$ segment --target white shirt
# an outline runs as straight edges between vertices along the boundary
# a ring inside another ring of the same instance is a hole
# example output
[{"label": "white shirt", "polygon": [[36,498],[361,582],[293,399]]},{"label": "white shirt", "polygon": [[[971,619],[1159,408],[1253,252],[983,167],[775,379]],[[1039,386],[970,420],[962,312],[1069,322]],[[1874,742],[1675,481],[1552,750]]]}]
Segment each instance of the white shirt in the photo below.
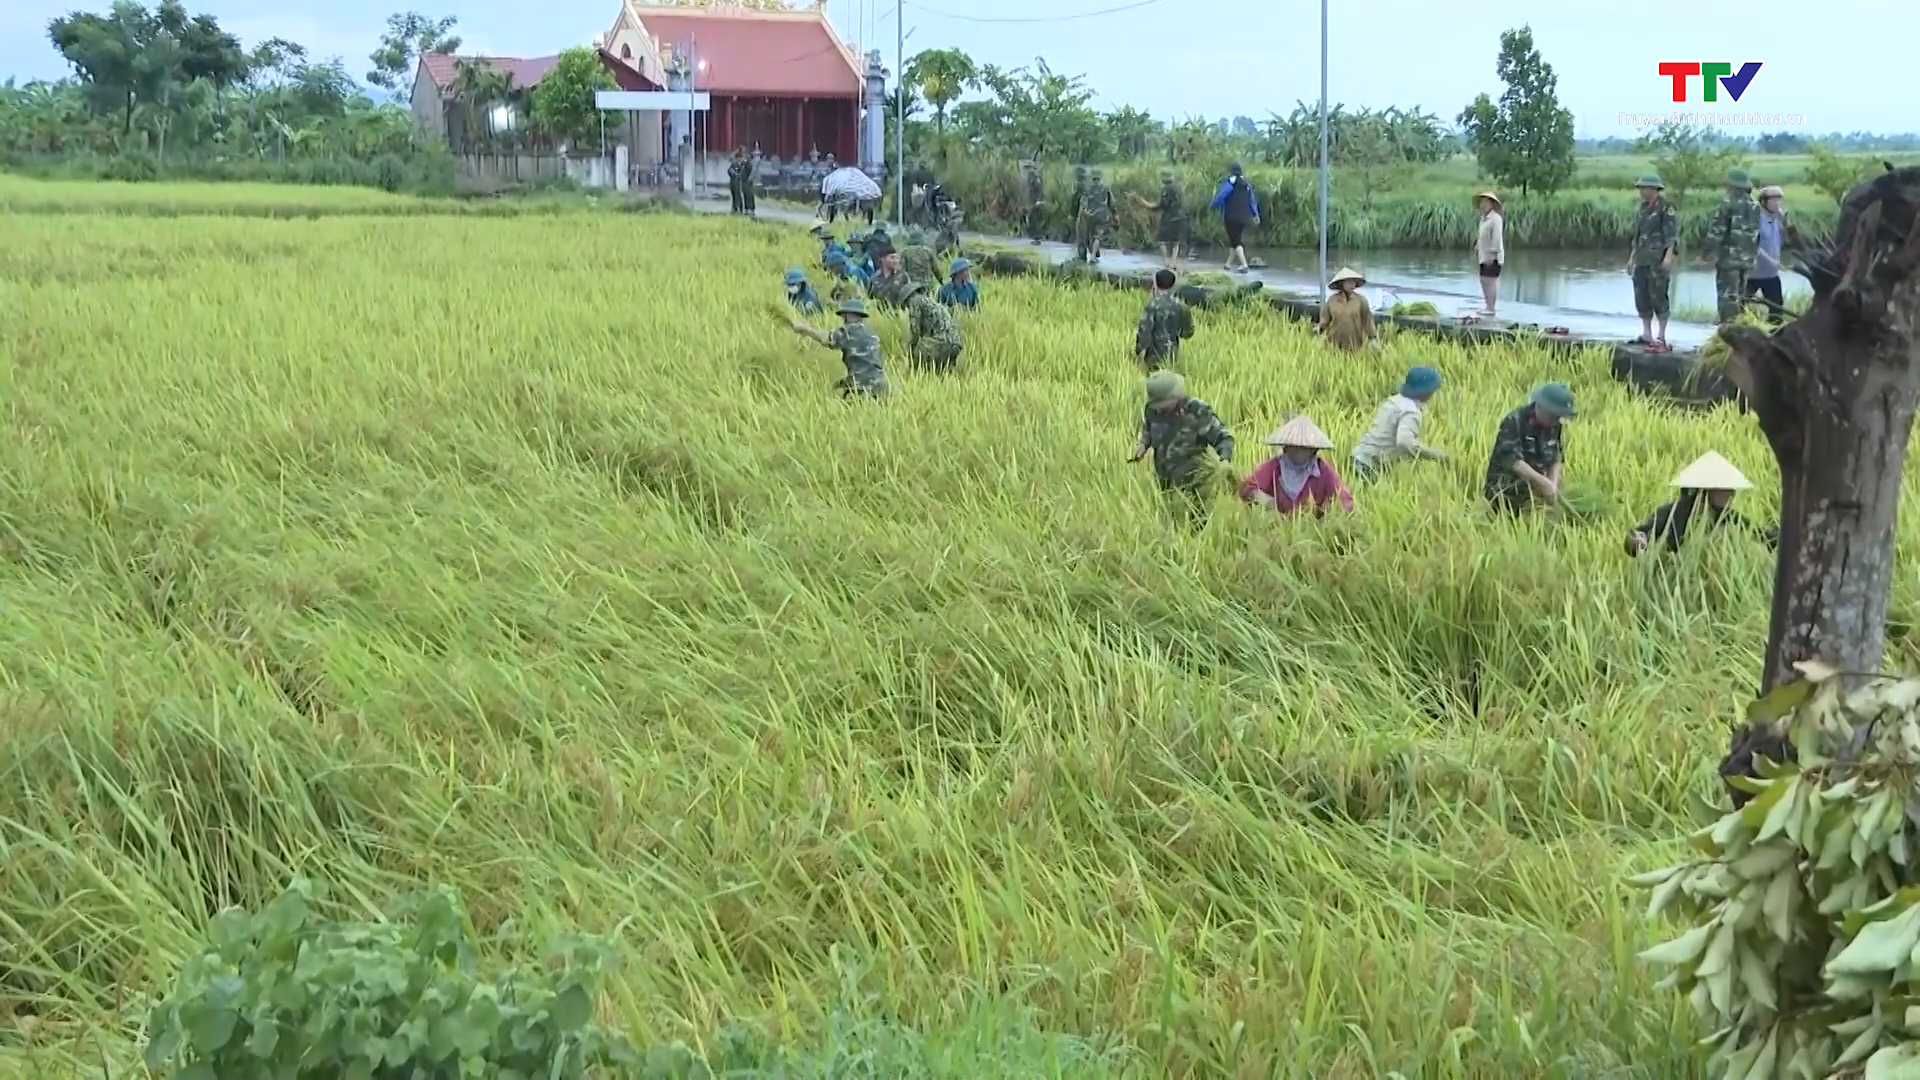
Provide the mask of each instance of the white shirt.
[{"label": "white shirt", "polygon": [[1384,401],[1376,414],[1371,428],[1355,447],[1351,456],[1357,464],[1370,468],[1380,466],[1394,460],[1415,457],[1422,449],[1419,439],[1422,407],[1420,403],[1400,394],[1395,394]]},{"label": "white shirt", "polygon": [[1483,216],[1480,222],[1476,242],[1477,261],[1481,264],[1496,263],[1505,263],[1504,236],[1504,224],[1502,215],[1496,210]]}]

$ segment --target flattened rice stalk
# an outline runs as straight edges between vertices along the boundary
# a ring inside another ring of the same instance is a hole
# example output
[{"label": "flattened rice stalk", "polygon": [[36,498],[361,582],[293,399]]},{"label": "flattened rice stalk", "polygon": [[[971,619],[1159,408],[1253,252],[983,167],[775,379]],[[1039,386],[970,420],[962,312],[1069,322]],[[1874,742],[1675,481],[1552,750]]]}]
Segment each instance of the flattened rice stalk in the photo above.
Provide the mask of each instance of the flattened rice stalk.
[{"label": "flattened rice stalk", "polygon": [[1396,302],[1390,309],[1390,313],[1396,316],[1426,318],[1438,317],[1441,313],[1439,308],[1430,301],[1415,301],[1413,302]]}]

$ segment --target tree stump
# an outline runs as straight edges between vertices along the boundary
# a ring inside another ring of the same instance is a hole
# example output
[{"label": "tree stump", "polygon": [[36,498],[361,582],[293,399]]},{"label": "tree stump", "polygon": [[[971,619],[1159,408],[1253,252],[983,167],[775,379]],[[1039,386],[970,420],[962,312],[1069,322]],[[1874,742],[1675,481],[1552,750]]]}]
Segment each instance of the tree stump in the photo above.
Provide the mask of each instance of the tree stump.
[{"label": "tree stump", "polygon": [[[1792,251],[1815,293],[1807,313],[1774,333],[1740,325],[1719,331],[1731,350],[1727,373],[1745,394],[1777,459],[1781,480],[1780,542],[1761,692],[1795,679],[1794,663],[1817,659],[1857,678],[1877,674],[1883,655],[1901,477],[1920,387],[1920,166],[1883,173],[1857,186],[1846,198],[1838,225],[1827,247]],[[1755,753],[1783,761],[1793,753],[1783,733],[1769,726],[1737,730],[1720,774],[1752,776]]]}]

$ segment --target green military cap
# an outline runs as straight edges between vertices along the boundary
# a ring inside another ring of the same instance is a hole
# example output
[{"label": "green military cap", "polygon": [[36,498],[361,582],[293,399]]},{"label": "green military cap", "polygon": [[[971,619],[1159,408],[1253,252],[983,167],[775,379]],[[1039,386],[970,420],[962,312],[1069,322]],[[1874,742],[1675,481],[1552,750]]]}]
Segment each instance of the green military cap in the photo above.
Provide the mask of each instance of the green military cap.
[{"label": "green military cap", "polygon": [[1149,403],[1157,404],[1175,399],[1184,395],[1184,379],[1178,373],[1160,369],[1148,376],[1145,381],[1145,390]]},{"label": "green military cap", "polygon": [[1635,188],[1647,189],[1664,190],[1664,184],[1657,174],[1649,172],[1640,176],[1635,183]]},{"label": "green military cap", "polygon": [[1571,390],[1565,383],[1551,382],[1536,387],[1530,395],[1529,400],[1531,404],[1561,419],[1570,419],[1576,416],[1575,404]]},{"label": "green military cap", "polygon": [[925,292],[927,285],[925,281],[915,279],[909,281],[907,285],[898,292],[898,298],[902,303],[917,293]]},{"label": "green military cap", "polygon": [[840,302],[836,309],[836,314],[845,315],[852,315],[864,318],[868,317],[869,313],[867,306],[864,300],[858,297],[851,297]]},{"label": "green military cap", "polygon": [[1729,172],[1726,179],[1727,186],[1745,191],[1751,190],[1752,186],[1751,178],[1745,170],[1735,169]]}]

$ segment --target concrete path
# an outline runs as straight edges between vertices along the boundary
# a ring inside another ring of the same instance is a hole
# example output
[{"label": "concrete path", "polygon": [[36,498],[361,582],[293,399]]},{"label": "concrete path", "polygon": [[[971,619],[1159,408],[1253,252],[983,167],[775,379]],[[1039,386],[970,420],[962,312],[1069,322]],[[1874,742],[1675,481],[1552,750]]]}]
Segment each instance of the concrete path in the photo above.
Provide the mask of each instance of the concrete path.
[{"label": "concrete path", "polygon": [[[1495,329],[1512,322],[1567,327],[1572,336],[1602,342],[1626,342],[1641,334],[1638,318],[1607,313],[1564,309],[1508,302],[1502,304],[1502,320],[1480,324]],[[1257,280],[1281,295],[1315,301],[1322,295],[1312,276],[1300,273],[1257,268],[1245,274],[1233,274],[1234,281]],[[1427,299],[1447,315],[1478,306],[1479,298],[1397,285],[1390,281],[1370,281],[1367,292],[1376,287],[1391,290],[1403,303]],[[1028,250],[1033,255],[1056,264],[1068,262],[1074,255],[1073,245],[1048,240],[1036,246],[1023,239],[963,231],[963,239]],[[1108,250],[1099,263],[1100,268],[1125,273],[1158,269],[1162,264],[1156,255]],[[1667,341],[1677,350],[1693,350],[1703,345],[1715,331],[1711,325],[1675,321],[1668,326]],[[794,207],[761,203],[757,217],[810,227],[817,220],[812,213]],[[728,213],[726,200],[698,199],[692,205],[701,212]],[[1219,271],[1218,265],[1189,263],[1190,270]]]}]

